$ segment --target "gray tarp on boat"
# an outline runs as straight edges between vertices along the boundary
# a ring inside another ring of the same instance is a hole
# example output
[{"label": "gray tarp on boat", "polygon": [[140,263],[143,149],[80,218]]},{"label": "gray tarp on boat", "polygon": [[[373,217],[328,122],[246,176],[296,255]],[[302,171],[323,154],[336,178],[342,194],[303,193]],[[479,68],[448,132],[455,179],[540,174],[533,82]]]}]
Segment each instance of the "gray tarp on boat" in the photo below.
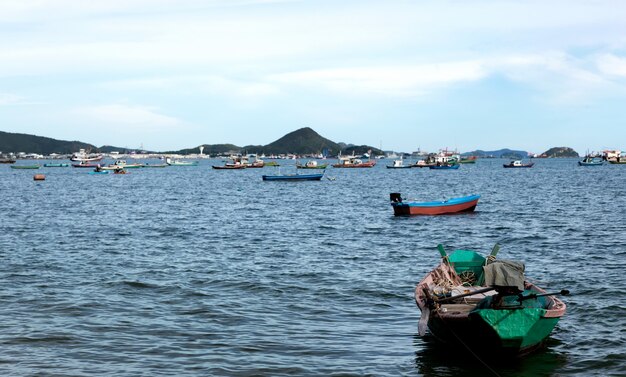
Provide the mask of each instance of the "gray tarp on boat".
[{"label": "gray tarp on boat", "polygon": [[506,260],[497,260],[483,267],[484,273],[485,285],[488,286],[517,287],[520,291],[524,291],[524,274],[525,266],[523,262]]}]

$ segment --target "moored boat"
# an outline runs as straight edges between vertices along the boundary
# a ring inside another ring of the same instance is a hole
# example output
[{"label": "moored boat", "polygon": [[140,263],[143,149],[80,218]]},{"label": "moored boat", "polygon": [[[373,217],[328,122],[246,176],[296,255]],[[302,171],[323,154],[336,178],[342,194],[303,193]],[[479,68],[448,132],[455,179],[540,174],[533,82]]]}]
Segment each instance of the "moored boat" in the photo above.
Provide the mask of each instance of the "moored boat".
[{"label": "moored boat", "polygon": [[386,168],[391,169],[403,169],[410,168],[413,166],[411,165],[405,165],[403,159],[402,158],[394,160],[392,165],[386,165]]},{"label": "moored boat", "polygon": [[435,215],[461,213],[474,211],[477,205],[480,195],[472,195],[463,197],[453,198],[443,201],[420,202],[412,201],[404,201],[401,197],[401,193],[391,193],[390,198],[391,204],[393,208],[395,216],[420,215]]},{"label": "moored boat", "polygon": [[166,157],[166,164],[172,166],[196,166],[198,165],[198,161],[186,161],[176,160],[172,160],[168,157],[167,159]]},{"label": "moored boat", "polygon": [[476,163],[477,159],[477,156],[469,156],[467,157],[461,157],[458,161],[458,163],[463,164],[471,164]]},{"label": "moored boat", "polygon": [[317,181],[321,180],[325,173],[320,173],[318,174],[301,174],[279,175],[263,175],[262,178],[263,181]]},{"label": "moored boat", "polygon": [[100,166],[101,165],[97,163],[81,161],[80,163],[76,164],[72,164],[72,167],[79,168],[95,168]]},{"label": "moored boat", "polygon": [[566,306],[556,295],[570,293],[565,290],[551,294],[524,279],[525,265],[521,262],[495,260],[499,247],[496,243],[488,259],[473,250],[457,250],[448,255],[442,245],[437,245],[442,258],[441,263],[418,283],[415,289],[415,301],[421,312],[418,328],[419,336],[425,336],[427,328],[436,339],[449,345],[470,350],[476,354],[518,356],[534,351],[543,345],[561,317],[565,314]]},{"label": "moored boat", "polygon": [[40,165],[36,164],[32,165],[11,165],[10,168],[13,169],[39,169],[40,167]]},{"label": "moored boat", "polygon": [[144,167],[144,164],[138,163],[128,163],[124,160],[118,160],[113,164],[109,164],[111,165],[100,167],[104,170],[115,170],[119,168],[125,169],[140,168]]},{"label": "moored boat", "polygon": [[46,163],[42,166],[47,167],[69,167],[69,164],[67,163]]},{"label": "moored boat", "polygon": [[528,163],[524,163],[520,160],[514,160],[507,164],[503,164],[503,167],[506,168],[530,168],[534,166],[534,163],[530,162]]},{"label": "moored boat", "polygon": [[102,154],[94,154],[86,152],[85,149],[81,149],[77,152],[72,155],[70,159],[71,161],[82,162],[88,162],[99,161],[103,159],[104,155]]},{"label": "moored boat", "polygon": [[460,165],[455,163],[453,164],[447,163],[443,163],[445,164],[438,164],[427,166],[430,168],[428,169],[439,170],[455,170],[460,168]]},{"label": "moored boat", "polygon": [[228,164],[228,163],[224,165],[212,165],[212,168],[218,170],[233,170],[246,169],[247,167],[246,165],[242,164]]},{"label": "moored boat", "polygon": [[341,155],[338,159],[338,163],[332,165],[332,167],[337,168],[373,168],[376,164],[376,160],[370,160],[365,162],[358,158],[354,156],[341,157]]},{"label": "moored boat", "polygon": [[303,165],[299,163],[296,164],[296,168],[301,169],[323,169],[327,168],[327,164],[320,164],[315,160],[309,160]]},{"label": "moored boat", "polygon": [[578,161],[578,165],[581,166],[599,166],[603,165],[604,161],[599,158],[595,158],[591,156],[585,156],[582,161]]}]

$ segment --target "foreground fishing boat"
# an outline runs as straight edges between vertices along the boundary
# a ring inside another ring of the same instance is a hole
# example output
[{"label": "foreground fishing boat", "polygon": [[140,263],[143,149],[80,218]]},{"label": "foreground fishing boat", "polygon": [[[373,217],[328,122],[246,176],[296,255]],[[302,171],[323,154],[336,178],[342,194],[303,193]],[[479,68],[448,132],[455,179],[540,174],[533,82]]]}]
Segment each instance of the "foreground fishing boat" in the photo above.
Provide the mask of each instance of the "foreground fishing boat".
[{"label": "foreground fishing boat", "polygon": [[262,178],[263,181],[317,181],[321,180],[325,173],[321,173],[319,174],[302,174],[280,175],[263,175]]},{"label": "foreground fishing boat", "polygon": [[458,346],[477,354],[518,356],[534,351],[542,346],[566,310],[566,305],[555,296],[561,294],[565,295],[570,292],[564,290],[554,293],[548,293],[524,279],[524,263],[512,261],[497,261],[496,257],[499,247],[496,243],[490,256],[486,258],[472,250],[456,250],[449,255],[445,251],[442,245],[437,245],[442,258],[442,262],[415,287],[415,301],[421,312],[418,328],[419,336],[425,336],[427,328],[437,340],[452,346]]},{"label": "foreground fishing boat", "polygon": [[417,215],[435,215],[461,213],[474,211],[480,197],[480,195],[474,195],[450,199],[443,201],[420,202],[410,201],[403,201],[400,193],[391,193],[390,198],[391,204],[394,210],[394,215],[398,216]]}]

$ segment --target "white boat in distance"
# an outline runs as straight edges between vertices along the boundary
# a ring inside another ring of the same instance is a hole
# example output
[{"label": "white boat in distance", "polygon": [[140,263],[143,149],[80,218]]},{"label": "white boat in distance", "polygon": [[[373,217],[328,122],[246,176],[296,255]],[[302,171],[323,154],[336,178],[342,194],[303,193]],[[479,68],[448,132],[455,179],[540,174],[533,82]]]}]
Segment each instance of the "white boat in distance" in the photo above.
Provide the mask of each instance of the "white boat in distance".
[{"label": "white boat in distance", "polygon": [[74,153],[70,159],[72,161],[88,162],[91,161],[98,161],[102,160],[104,156],[101,154],[97,154],[87,153],[86,154],[85,149],[80,149],[79,152]]}]

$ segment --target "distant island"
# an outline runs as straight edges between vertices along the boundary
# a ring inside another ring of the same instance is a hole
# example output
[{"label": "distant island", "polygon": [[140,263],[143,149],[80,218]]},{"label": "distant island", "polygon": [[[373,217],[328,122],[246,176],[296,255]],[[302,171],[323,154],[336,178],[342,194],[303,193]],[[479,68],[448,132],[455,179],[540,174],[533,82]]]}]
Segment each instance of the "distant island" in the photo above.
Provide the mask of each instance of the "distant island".
[{"label": "distant island", "polygon": [[548,150],[540,155],[540,157],[554,158],[567,157],[579,157],[579,154],[571,148],[567,147],[553,147]]},{"label": "distant island", "polygon": [[[199,147],[203,147],[203,153],[209,155],[224,155],[242,153],[252,153],[270,155],[288,154],[305,155],[318,155],[335,156],[340,153],[344,155],[358,155],[369,154],[373,156],[385,155],[385,152],[372,146],[347,144],[342,142],[337,143],[321,136],[311,128],[305,127],[289,133],[268,145],[248,145],[243,147],[232,144],[203,144],[199,146],[180,150],[164,151],[136,151],[140,153],[154,153],[188,155],[199,153]],[[126,153],[131,152],[126,148],[105,145],[100,147],[78,141],[67,141],[26,134],[4,132],[0,131],[0,153],[28,153],[52,156],[57,155],[69,155],[81,149],[99,153],[109,153],[113,152]],[[530,153],[520,150],[500,149],[491,151],[477,150],[465,153],[461,156],[476,156],[480,158],[495,158],[522,159],[528,157]],[[539,157],[579,157],[579,154],[569,147],[554,147],[541,154]]]}]

